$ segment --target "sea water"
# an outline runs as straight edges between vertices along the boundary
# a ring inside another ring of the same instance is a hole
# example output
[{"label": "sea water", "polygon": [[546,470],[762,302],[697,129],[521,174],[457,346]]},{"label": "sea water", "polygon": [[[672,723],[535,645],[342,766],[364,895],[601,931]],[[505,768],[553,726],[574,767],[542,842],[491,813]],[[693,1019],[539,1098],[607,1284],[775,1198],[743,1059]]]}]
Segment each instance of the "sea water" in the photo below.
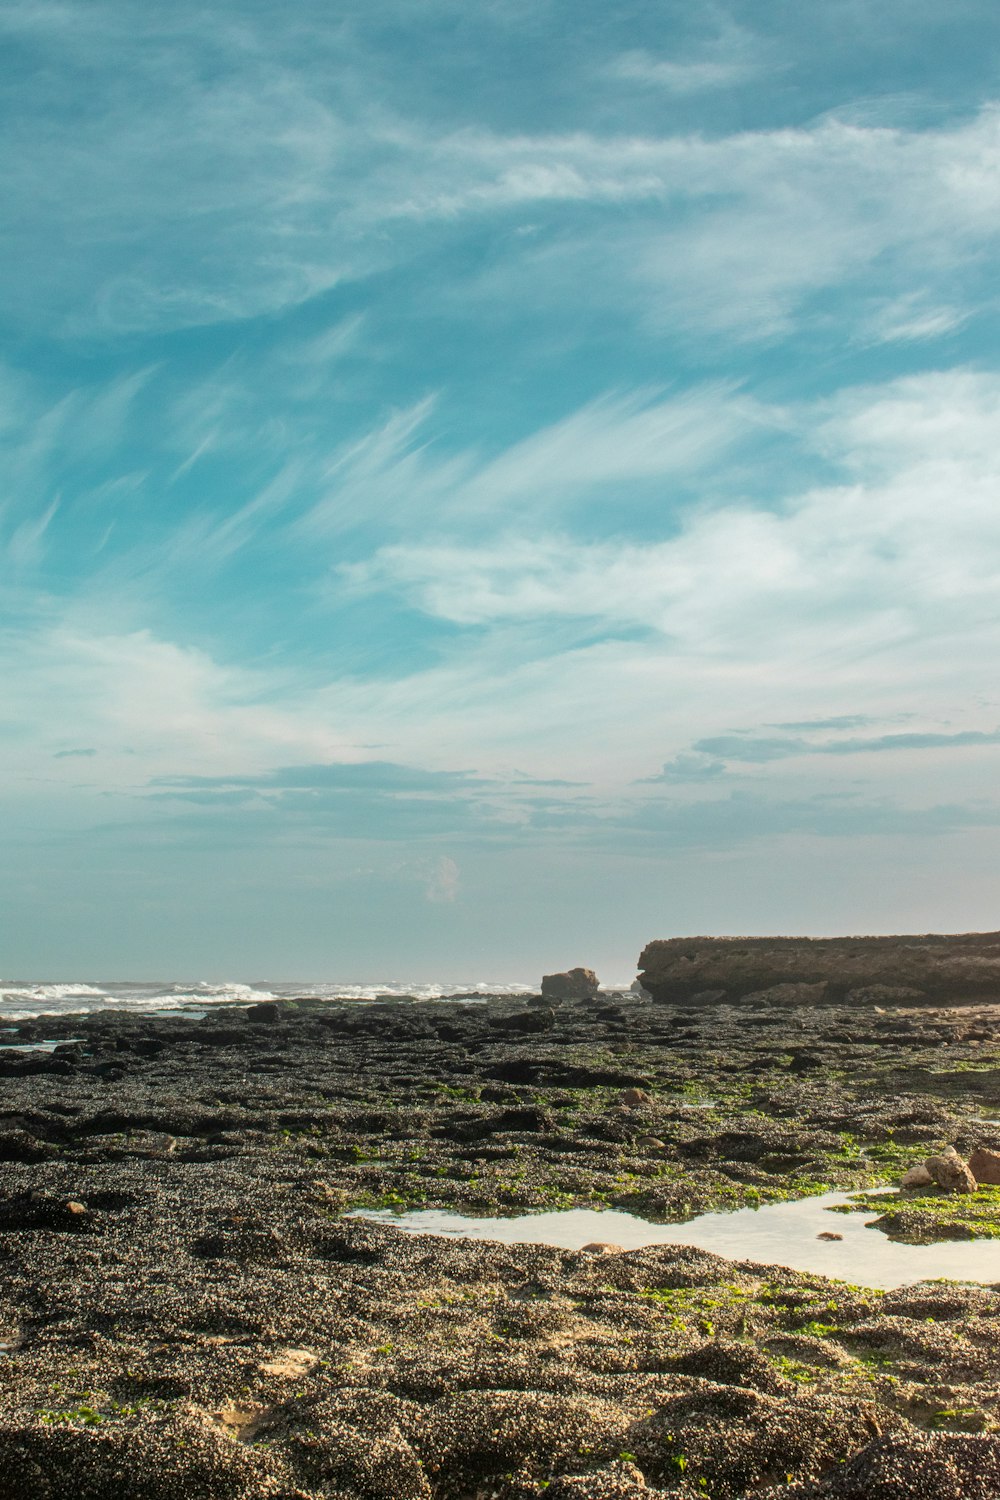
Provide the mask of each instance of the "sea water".
[{"label": "sea water", "polygon": [[454,1000],[477,995],[514,996],[537,992],[537,985],[526,983],[498,984],[482,980],[429,984],[408,984],[400,982],[344,983],[331,981],[257,982],[166,981],[162,982],[68,982],[0,979],[0,1027],[6,1022],[49,1016],[113,1010],[158,1013],[228,1004],[247,1004],[299,996],[357,1001],[411,997],[422,1000]]},{"label": "sea water", "polygon": [[[830,1211],[852,1203],[852,1194],[828,1193],[798,1200],[720,1213],[707,1213],[681,1224],[656,1224],[621,1211],[580,1209],[504,1217],[468,1217],[440,1210],[418,1210],[400,1214],[391,1211],[359,1210],[350,1216],[374,1220],[405,1232],[580,1250],[589,1243],[609,1243],[626,1250],[668,1245],[691,1246],[734,1260],[778,1265],[859,1285],[885,1289],[937,1278],[1000,1284],[1000,1240],[982,1240],[913,1245],[894,1242],[874,1227],[871,1210],[847,1213]],[[817,1237],[828,1231],[843,1237],[831,1242]]]}]

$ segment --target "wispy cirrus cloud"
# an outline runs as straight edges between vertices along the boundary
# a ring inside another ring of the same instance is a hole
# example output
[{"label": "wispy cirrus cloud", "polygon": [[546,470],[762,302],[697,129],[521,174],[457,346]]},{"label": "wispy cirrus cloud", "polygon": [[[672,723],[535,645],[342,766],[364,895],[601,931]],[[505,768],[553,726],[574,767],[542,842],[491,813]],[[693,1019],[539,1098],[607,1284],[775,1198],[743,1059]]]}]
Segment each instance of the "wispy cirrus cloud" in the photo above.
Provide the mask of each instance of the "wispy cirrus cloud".
[{"label": "wispy cirrus cloud", "polygon": [[754,764],[805,756],[848,756],[895,752],[961,749],[1000,745],[1000,730],[970,730],[950,732],[935,731],[892,733],[876,736],[823,740],[819,741],[800,738],[773,738],[738,735],[711,736],[696,742],[692,748],[697,753],[723,760]]},{"label": "wispy cirrus cloud", "polygon": [[[400,71],[384,49],[372,47],[356,14],[331,29],[328,18],[305,6],[296,26],[278,32],[267,16],[224,6],[207,15],[182,6],[171,16],[138,22],[110,3],[88,15],[13,7],[3,24],[36,65],[13,77],[13,136],[0,173],[6,199],[4,311],[15,322],[22,317],[30,285],[32,318],[86,336],[234,322],[293,308],[340,287],[432,255],[448,259],[461,234],[477,222],[541,216],[543,248],[509,246],[505,269],[546,297],[574,259],[588,267],[588,300],[654,322],[774,338],[813,294],[867,278],[866,302],[881,290],[885,338],[933,338],[965,317],[956,280],[974,304],[985,294],[975,263],[996,242],[995,111],[929,128],[872,126],[828,116],[793,127],[757,126],[716,137],[664,125],[649,133],[587,127],[589,68],[581,71],[576,99],[549,128],[507,128],[429,111],[417,91],[402,89],[398,106],[388,107]],[[746,77],[763,43],[729,25],[718,38],[676,61],[644,49],[625,52],[616,63],[621,90],[643,82],[675,92],[708,91]],[[58,70],[66,96],[62,106],[33,80]],[[639,210],[626,231],[618,210],[625,203]],[[566,221],[576,205],[594,214]],[[95,69],[108,86],[94,92]],[[772,70],[781,60],[764,46]]]},{"label": "wispy cirrus cloud", "polygon": [[672,395],[646,391],[606,395],[537,430],[492,457],[468,449],[443,456],[427,439],[434,402],[428,398],[406,411],[396,412],[380,427],[332,455],[321,481],[327,492],[306,515],[304,525],[309,531],[335,530],[375,509],[386,524],[418,516],[446,527],[463,529],[556,516],[604,499],[609,486],[614,486],[623,511],[635,486],[670,483],[719,465],[729,450],[781,428],[783,416],[728,386],[715,383]]},{"label": "wispy cirrus cloud", "polygon": [[[393,543],[339,573],[354,598],[388,595],[456,628],[466,645],[445,664],[400,691],[460,692],[468,726],[500,720],[474,679],[489,683],[489,696],[516,694],[529,721],[564,726],[566,767],[588,775],[573,749],[575,733],[599,734],[599,757],[613,754],[640,781],[649,770],[627,750],[633,724],[677,747],[664,776],[681,784],[723,775],[722,766],[789,765],[796,756],[819,762],[812,745],[844,744],[826,756],[860,758],[869,749],[897,777],[920,744],[948,755],[988,741],[997,708],[967,700],[1000,648],[1000,533],[993,501],[1000,465],[995,439],[1000,387],[987,373],[936,373],[846,394],[795,417],[847,479],[787,495],[769,508],[759,503],[682,509],[673,534],[640,543],[621,537],[593,540],[540,529],[527,536],[502,530],[486,542]],[[765,718],[781,731],[733,738],[725,724]],[[701,721],[702,735],[678,734],[679,724]]]},{"label": "wispy cirrus cloud", "polygon": [[716,12],[714,29],[707,35],[674,47],[669,53],[643,49],[631,49],[620,54],[610,65],[608,71],[613,78],[682,97],[718,89],[736,87],[768,71],[772,75],[783,67],[780,52],[759,34],[737,24],[723,12]]},{"label": "wispy cirrus cloud", "polygon": [[[947,718],[950,686],[978,679],[996,648],[1000,544],[994,495],[1000,460],[995,443],[1000,391],[994,376],[967,371],[912,377],[776,413],[720,390],[650,403],[645,397],[596,404],[478,463],[474,449],[442,457],[425,435],[431,407],[412,410],[358,443],[294,463],[245,505],[224,514],[203,508],[164,542],[127,553],[180,590],[199,559],[212,565],[257,541],[273,556],[275,518],[305,512],[301,531],[276,533],[290,560],[307,544],[317,632],[325,599],[351,622],[386,602],[450,630],[438,654],[365,682],[328,634],[321,656],[296,668],[223,669],[204,648],[188,650],[130,623],[149,603],[138,586],[118,600],[102,586],[99,618],[81,601],[75,621],[38,636],[36,664],[47,702],[57,650],[66,653],[57,692],[80,704],[89,743],[105,745],[116,720],[129,740],[212,755],[234,733],[252,755],[273,754],[282,744],[324,759],[346,744],[415,742],[424,753],[458,712],[471,764],[491,764],[498,754],[545,777],[591,779],[586,755],[538,765],[538,734],[505,726],[497,694],[517,694],[528,724],[542,724],[550,747],[598,712],[604,744],[626,746],[635,714],[682,752],[735,722],[797,723],[830,717],[838,702]],[[730,501],[718,467],[720,449],[763,432],[808,438],[847,479],[792,492],[776,502]],[[335,564],[332,587],[320,583],[339,547],[335,522],[364,516],[384,533],[419,516],[440,538],[385,542],[357,561]],[[718,502],[657,507],[656,495],[713,460]],[[622,497],[618,533],[588,537],[587,498],[611,487]],[[630,537],[632,485],[643,489],[642,539]],[[321,460],[328,489],[316,514],[308,502]],[[649,773],[630,753],[620,774],[627,780]],[[481,508],[470,517],[462,500],[482,483]],[[687,733],[673,727],[679,702],[686,704]],[[964,643],[956,677],[955,641]],[[91,730],[99,704],[102,733]]]},{"label": "wispy cirrus cloud", "polygon": [[404,794],[444,793],[472,789],[483,785],[481,780],[468,771],[435,771],[378,760],[345,761],[276,768],[254,776],[214,776],[192,775],[155,778],[153,787],[170,789],[169,794],[190,791],[222,791],[235,790],[280,796],[288,792],[353,792],[373,790],[393,795]]},{"label": "wispy cirrus cloud", "polygon": [[792,798],[739,791],[723,797],[642,805],[631,819],[637,838],[653,843],[669,839],[678,848],[729,848],[777,837],[811,836],[826,840],[944,837],[957,831],[1000,827],[1000,806],[991,801],[910,806],[895,798],[828,799],[818,795]]},{"label": "wispy cirrus cloud", "polygon": [[644,52],[633,52],[622,55],[615,63],[613,71],[617,78],[666,90],[670,93],[684,95],[735,85],[753,76],[759,69],[759,65],[749,59],[719,56],[680,62],[666,59]]},{"label": "wispy cirrus cloud", "polygon": [[[810,488],[771,507],[747,503],[686,511],[676,535],[662,540],[589,542],[558,535],[507,536],[476,546],[451,543],[389,546],[344,574],[354,589],[403,588],[422,609],[464,624],[558,615],[602,617],[607,623],[646,627],[707,654],[724,646],[738,655],[766,648],[798,652],[806,639],[817,650],[835,610],[841,613],[840,648],[852,653],[863,632],[869,653],[905,644],[921,621],[931,627],[931,615],[969,633],[996,616],[994,591],[1000,571],[1000,526],[992,496],[1000,462],[995,436],[1000,407],[1000,384],[992,375],[958,372],[910,378],[821,404],[818,437],[822,450],[861,482]],[[787,635],[791,621],[801,634]]]},{"label": "wispy cirrus cloud", "polygon": [[912,291],[883,301],[874,306],[866,323],[862,324],[857,335],[859,341],[876,343],[913,342],[937,339],[957,331],[968,322],[973,312],[973,308],[950,305],[945,302],[935,302],[919,291]]}]

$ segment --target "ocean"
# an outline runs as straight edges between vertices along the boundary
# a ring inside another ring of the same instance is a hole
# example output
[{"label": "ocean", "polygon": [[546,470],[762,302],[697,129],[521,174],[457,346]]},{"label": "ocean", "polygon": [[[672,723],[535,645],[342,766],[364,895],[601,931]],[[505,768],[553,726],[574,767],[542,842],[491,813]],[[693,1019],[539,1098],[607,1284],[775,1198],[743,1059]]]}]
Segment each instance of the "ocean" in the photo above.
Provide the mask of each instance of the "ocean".
[{"label": "ocean", "polygon": [[438,984],[305,982],[213,982],[209,981],[133,982],[62,982],[27,980],[0,980],[0,1024],[48,1015],[52,1016],[117,1009],[151,1013],[161,1013],[193,1007],[204,1010],[216,1005],[250,1003],[297,996],[359,1000],[411,996],[428,1000],[444,1000],[473,995],[516,995],[537,992],[537,984],[501,984],[481,980]]}]

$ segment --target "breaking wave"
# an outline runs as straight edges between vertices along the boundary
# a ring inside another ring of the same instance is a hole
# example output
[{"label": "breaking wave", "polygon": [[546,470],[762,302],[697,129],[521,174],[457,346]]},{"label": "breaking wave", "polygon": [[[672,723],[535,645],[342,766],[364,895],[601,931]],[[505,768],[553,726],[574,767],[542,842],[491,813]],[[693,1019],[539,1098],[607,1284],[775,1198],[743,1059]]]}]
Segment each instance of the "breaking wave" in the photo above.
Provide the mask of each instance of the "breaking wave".
[{"label": "breaking wave", "polygon": [[358,1001],[410,997],[422,1000],[474,999],[485,995],[514,995],[534,992],[537,987],[526,983],[499,984],[483,980],[459,983],[345,983],[198,981],[85,983],[23,980],[0,980],[0,1024],[39,1016],[87,1013],[115,1009],[152,1013],[190,1009],[203,1011],[215,1005],[249,1003],[300,996]]}]

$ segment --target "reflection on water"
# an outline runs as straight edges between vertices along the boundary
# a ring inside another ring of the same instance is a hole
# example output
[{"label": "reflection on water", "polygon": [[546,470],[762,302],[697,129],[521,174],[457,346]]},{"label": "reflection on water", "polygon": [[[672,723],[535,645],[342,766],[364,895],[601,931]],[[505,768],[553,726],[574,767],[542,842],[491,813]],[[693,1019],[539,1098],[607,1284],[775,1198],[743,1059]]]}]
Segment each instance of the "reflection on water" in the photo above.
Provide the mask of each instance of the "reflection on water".
[{"label": "reflection on water", "polygon": [[[404,1212],[357,1210],[352,1216],[374,1220],[408,1232],[497,1241],[510,1244],[540,1244],[573,1250],[595,1241],[612,1243],[628,1250],[665,1244],[693,1246],[730,1259],[754,1261],[844,1280],[858,1285],[888,1288],[936,1278],[1000,1283],[1000,1241],[965,1241],[916,1246],[893,1242],[879,1231],[868,1227],[873,1221],[868,1213],[832,1214],[827,1210],[851,1202],[851,1194],[829,1193],[805,1199],[724,1213],[707,1213],[683,1224],[653,1224],[625,1212],[579,1209],[502,1218],[474,1218],[437,1210]],[[844,1236],[840,1241],[821,1240],[816,1236],[829,1231]]]},{"label": "reflection on water", "polygon": [[37,1041],[17,1043],[0,1043],[0,1050],[7,1050],[27,1052],[53,1052],[57,1047],[86,1040],[80,1037],[70,1037],[57,1039],[48,1039]]}]

